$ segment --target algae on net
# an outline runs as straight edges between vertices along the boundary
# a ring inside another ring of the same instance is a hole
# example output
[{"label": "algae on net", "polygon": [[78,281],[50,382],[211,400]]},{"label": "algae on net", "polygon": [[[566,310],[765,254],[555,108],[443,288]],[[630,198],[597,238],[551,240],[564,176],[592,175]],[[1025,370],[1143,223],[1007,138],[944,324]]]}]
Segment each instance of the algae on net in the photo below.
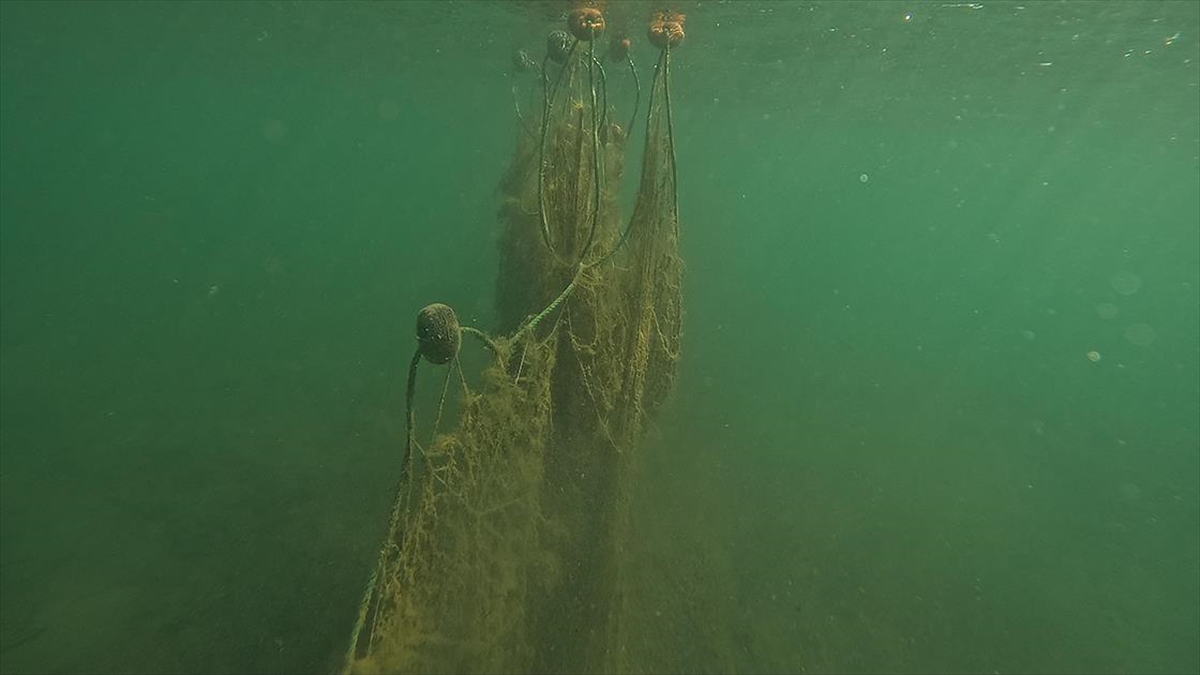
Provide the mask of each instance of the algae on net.
[{"label": "algae on net", "polygon": [[[632,215],[625,221],[617,210],[617,194],[630,129],[621,129],[607,95],[608,77],[595,50],[602,14],[574,11],[568,21],[576,36],[562,52],[553,33],[539,74],[543,100],[535,132],[519,124],[515,156],[501,185],[504,200],[496,308],[505,336],[482,337],[494,356],[475,389],[463,378],[457,427],[423,444],[410,407],[407,457],[387,535],[343,666],[344,672],[607,671],[623,669],[621,618],[629,598],[622,591],[624,538],[629,536],[629,497],[636,472],[639,443],[647,422],[671,391],[680,350],[682,288],[675,158],[669,89],[670,53],[682,38],[682,16],[654,16],[649,35],[661,51],[650,87],[640,181]],[[422,349],[431,362],[457,369],[460,342],[441,334],[451,321],[441,312],[425,316],[410,371],[410,405]]]}]

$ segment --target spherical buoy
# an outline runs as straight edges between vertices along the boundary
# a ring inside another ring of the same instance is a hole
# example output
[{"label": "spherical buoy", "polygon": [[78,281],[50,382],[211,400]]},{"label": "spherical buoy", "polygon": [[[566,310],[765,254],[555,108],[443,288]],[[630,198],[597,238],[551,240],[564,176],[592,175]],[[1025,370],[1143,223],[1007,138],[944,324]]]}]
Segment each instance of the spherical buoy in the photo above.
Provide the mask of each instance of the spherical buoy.
[{"label": "spherical buoy", "polygon": [[650,22],[648,33],[648,39],[654,45],[662,49],[668,46],[674,47],[681,43],[685,36],[683,26],[685,19],[685,15],[681,13],[674,13],[656,12]]},{"label": "spherical buoy", "polygon": [[608,54],[609,59],[613,62],[623,62],[627,60],[629,52],[631,48],[631,42],[630,38],[619,35],[615,35],[611,42]]},{"label": "spherical buoy", "polygon": [[570,36],[566,31],[560,30],[555,30],[548,35],[547,40],[547,53],[550,59],[555,62],[561,64],[565,63],[570,44]]},{"label": "spherical buoy", "polygon": [[568,26],[572,34],[580,41],[590,41],[595,37],[600,35],[605,30],[605,21],[599,9],[592,7],[580,7],[571,12],[568,21]]},{"label": "spherical buoy", "polygon": [[439,365],[449,362],[458,354],[461,344],[461,331],[459,322],[452,308],[444,304],[434,303],[425,307],[418,312],[416,328],[419,352],[430,362]]}]

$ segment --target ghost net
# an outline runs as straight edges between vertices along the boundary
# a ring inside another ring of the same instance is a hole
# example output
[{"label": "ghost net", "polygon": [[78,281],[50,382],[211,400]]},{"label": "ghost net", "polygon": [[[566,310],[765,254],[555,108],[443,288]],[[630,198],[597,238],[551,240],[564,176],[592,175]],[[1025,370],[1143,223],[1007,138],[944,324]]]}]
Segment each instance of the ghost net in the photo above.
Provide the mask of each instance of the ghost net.
[{"label": "ghost net", "polygon": [[[419,312],[417,325],[418,346],[409,367],[407,441],[387,534],[366,590],[342,672],[613,671],[619,666],[623,539],[628,533],[629,487],[635,476],[638,445],[647,423],[671,391],[679,356],[682,307],[675,155],[669,83],[671,51],[683,41],[683,15],[656,14],[650,22],[649,39],[660,51],[649,92],[640,182],[631,218],[621,219],[616,200],[630,128],[619,125],[608,99],[608,81],[625,68],[641,96],[627,38],[617,37],[603,59],[596,52],[606,21],[597,8],[580,6],[568,16],[569,32],[554,31],[540,65],[523,55],[515,62],[538,76],[542,108],[534,118],[520,114],[516,154],[502,183],[500,266],[497,282],[497,310],[502,333],[492,336],[459,324],[452,309],[435,303]],[[447,367],[441,395],[444,403],[464,335],[481,343],[492,357],[475,387],[462,382],[457,427],[423,442],[413,405],[420,360]],[[606,73],[604,60],[619,66]]]}]

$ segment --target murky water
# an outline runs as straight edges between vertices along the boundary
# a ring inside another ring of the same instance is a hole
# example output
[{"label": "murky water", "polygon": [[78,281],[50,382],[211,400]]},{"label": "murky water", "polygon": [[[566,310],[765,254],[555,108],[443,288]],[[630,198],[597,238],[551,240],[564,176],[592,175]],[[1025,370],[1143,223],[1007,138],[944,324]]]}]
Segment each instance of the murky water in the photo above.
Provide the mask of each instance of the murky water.
[{"label": "murky water", "polygon": [[[687,311],[679,391],[647,446],[631,566],[643,639],[627,645],[639,670],[687,672],[1196,672],[1200,666],[1200,4],[1180,2],[824,3],[673,2],[688,15],[688,38],[673,59]],[[512,51],[522,46],[537,56],[569,5],[556,3],[3,3],[0,7],[0,660],[2,672],[318,672],[338,663],[383,530],[403,428],[403,381],[416,309],[440,300],[483,329],[493,320],[497,183],[514,147]],[[648,71],[654,55],[641,38],[650,3],[608,3],[610,25],[630,28],[637,64]]]}]

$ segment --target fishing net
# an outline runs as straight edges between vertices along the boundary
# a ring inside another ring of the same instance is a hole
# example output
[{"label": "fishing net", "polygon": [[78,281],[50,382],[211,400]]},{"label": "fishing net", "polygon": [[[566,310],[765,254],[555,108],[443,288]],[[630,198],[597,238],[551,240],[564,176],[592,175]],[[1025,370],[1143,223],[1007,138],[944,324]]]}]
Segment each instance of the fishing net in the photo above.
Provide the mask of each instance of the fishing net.
[{"label": "fishing net", "polygon": [[[418,345],[409,367],[407,440],[387,534],[369,582],[343,665],[342,672],[551,672],[612,671],[621,667],[624,559],[639,446],[648,422],[671,391],[679,356],[682,310],[676,170],[670,95],[670,54],[683,40],[683,15],[654,14],[647,37],[660,53],[649,88],[640,179],[631,217],[621,218],[616,199],[633,122],[622,125],[607,92],[618,80],[635,88],[633,121],[642,91],[626,38],[618,34],[601,57],[605,18],[596,7],[578,7],[569,14],[567,31],[551,32],[541,64],[520,52],[513,65],[536,75],[540,106],[517,108],[518,138],[513,160],[502,182],[500,257],[496,297],[499,332],[493,336],[459,324],[452,308],[437,304],[422,309],[417,318]],[[413,400],[421,372],[442,383],[438,409],[418,416]],[[464,377],[459,357],[464,338],[485,348],[491,361],[478,376]],[[450,391],[459,401],[454,427],[437,434]]]}]

